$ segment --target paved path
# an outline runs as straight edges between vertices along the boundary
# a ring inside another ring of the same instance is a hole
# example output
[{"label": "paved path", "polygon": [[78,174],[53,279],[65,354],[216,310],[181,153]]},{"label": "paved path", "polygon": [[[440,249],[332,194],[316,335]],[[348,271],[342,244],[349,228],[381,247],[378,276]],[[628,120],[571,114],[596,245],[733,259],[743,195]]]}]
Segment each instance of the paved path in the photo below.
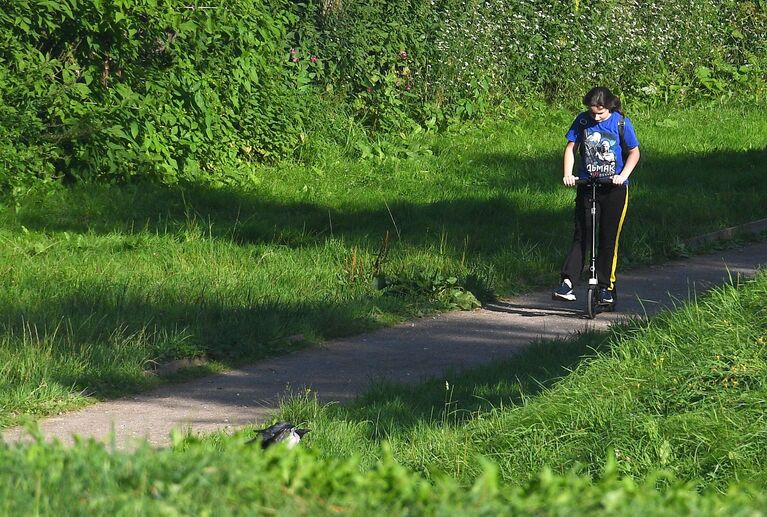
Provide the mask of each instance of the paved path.
[{"label": "paved path", "polygon": [[[97,404],[82,410],[42,420],[40,426],[44,436],[70,442],[73,434],[107,440],[113,430],[118,448],[129,448],[143,438],[156,446],[168,445],[171,428],[178,428],[203,433],[265,421],[278,407],[280,398],[288,392],[310,387],[322,401],[344,401],[364,390],[373,380],[382,379],[410,382],[439,375],[447,369],[473,366],[512,355],[534,339],[563,336],[588,329],[602,329],[625,316],[650,314],[701,293],[736,276],[752,276],[760,265],[767,265],[767,246],[766,242],[658,266],[634,270],[620,276],[619,313],[601,314],[593,321],[582,317],[582,289],[578,290],[580,301],[564,304],[551,301],[549,291],[533,293],[497,303],[477,311],[449,313],[402,324],[367,334],[333,341],[289,355],[263,361],[253,366],[183,384],[170,385],[149,393]],[[27,433],[17,428],[4,431],[5,440],[12,441],[23,439]]]}]

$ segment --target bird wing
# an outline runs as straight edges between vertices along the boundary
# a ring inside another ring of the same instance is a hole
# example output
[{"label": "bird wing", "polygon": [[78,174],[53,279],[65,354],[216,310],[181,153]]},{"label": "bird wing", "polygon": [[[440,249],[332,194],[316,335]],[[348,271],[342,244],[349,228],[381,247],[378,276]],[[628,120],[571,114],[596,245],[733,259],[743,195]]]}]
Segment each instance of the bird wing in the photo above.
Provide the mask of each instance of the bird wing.
[{"label": "bird wing", "polygon": [[289,431],[295,427],[292,423],[286,422],[278,422],[262,430],[257,431],[262,433],[262,438],[264,442],[270,442],[274,440],[281,434],[287,431]]}]

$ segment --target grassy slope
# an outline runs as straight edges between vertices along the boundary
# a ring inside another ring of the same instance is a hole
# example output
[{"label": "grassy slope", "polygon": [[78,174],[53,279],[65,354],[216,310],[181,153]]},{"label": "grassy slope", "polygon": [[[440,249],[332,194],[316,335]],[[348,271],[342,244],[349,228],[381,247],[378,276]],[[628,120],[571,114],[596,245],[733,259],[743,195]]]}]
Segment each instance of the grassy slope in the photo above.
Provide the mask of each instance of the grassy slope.
[{"label": "grassy slope", "polygon": [[503,479],[512,484],[525,483],[546,465],[563,474],[571,469],[598,476],[610,451],[614,451],[618,472],[638,479],[662,468],[674,473],[678,478],[721,488],[739,480],[766,486],[765,469],[765,401],[767,397],[767,274],[763,274],[737,289],[731,286],[717,290],[706,298],[645,323],[636,322],[614,330],[611,334],[585,335],[573,340],[541,343],[512,360],[452,375],[416,387],[380,385],[350,407],[318,407],[310,400],[296,400],[284,407],[282,417],[302,422],[315,429],[309,442],[328,457],[360,456],[364,464],[374,465],[380,457],[379,440],[388,439],[397,459],[417,472],[443,472],[469,483],[482,472],[477,456],[489,457],[499,468]]},{"label": "grassy slope", "polygon": [[72,448],[42,443],[0,448],[0,514],[203,514],[214,511],[217,515],[283,513],[313,515],[514,515],[753,515],[765,506],[764,400],[767,396],[767,313],[767,273],[742,286],[720,288],[705,299],[644,323],[629,324],[609,335],[585,335],[577,340],[541,343],[517,360],[478,369],[417,386],[381,386],[349,408],[318,407],[310,401],[295,401],[284,409],[283,417],[304,420],[313,429],[301,447],[289,453],[278,447],[264,453],[257,447],[243,445],[247,434],[217,435],[201,440],[178,437],[174,448],[156,452],[147,448],[131,454],[111,453],[101,445],[86,442]]},{"label": "grassy slope", "polygon": [[[490,285],[501,295],[550,284],[554,279],[570,231],[572,192],[559,186],[561,137],[573,114],[559,110],[537,111],[449,134],[420,136],[405,146],[387,148],[388,156],[412,154],[410,159],[351,160],[330,149],[322,167],[286,166],[254,170],[242,189],[83,186],[30,197],[0,212],[0,266],[5,284],[0,297],[0,425],[7,425],[26,414],[47,414],[86,403],[88,394],[102,398],[156,384],[142,372],[154,362],[203,355],[227,365],[281,352],[293,346],[284,338],[301,333],[310,342],[369,329],[442,306],[438,302],[381,296],[369,282],[384,235],[389,232],[390,245],[383,271],[394,276],[435,269],[460,277],[475,276],[477,285]],[[645,156],[632,187],[630,217],[623,239],[624,264],[644,263],[680,253],[680,238],[765,216],[767,189],[762,179],[767,127],[764,109],[717,106],[675,111],[633,112]]]}]

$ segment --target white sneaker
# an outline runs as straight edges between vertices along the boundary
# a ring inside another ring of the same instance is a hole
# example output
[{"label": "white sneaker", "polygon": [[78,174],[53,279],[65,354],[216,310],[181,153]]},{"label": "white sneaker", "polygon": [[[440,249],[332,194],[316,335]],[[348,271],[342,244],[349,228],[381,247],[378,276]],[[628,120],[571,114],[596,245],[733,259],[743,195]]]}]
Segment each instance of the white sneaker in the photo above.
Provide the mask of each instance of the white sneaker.
[{"label": "white sneaker", "polygon": [[560,286],[552,292],[552,299],[557,300],[571,301],[575,301],[576,299],[571,283],[567,280],[564,280]]}]

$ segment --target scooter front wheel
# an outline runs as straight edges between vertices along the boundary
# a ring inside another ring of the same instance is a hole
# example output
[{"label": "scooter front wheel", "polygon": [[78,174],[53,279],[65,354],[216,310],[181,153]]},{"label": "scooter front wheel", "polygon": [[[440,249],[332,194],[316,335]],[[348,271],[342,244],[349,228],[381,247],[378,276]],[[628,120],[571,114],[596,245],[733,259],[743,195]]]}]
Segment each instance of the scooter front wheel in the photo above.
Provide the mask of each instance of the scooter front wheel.
[{"label": "scooter front wheel", "polygon": [[597,313],[597,307],[598,303],[597,290],[595,287],[589,287],[587,291],[587,297],[586,314],[589,319],[594,319]]}]

